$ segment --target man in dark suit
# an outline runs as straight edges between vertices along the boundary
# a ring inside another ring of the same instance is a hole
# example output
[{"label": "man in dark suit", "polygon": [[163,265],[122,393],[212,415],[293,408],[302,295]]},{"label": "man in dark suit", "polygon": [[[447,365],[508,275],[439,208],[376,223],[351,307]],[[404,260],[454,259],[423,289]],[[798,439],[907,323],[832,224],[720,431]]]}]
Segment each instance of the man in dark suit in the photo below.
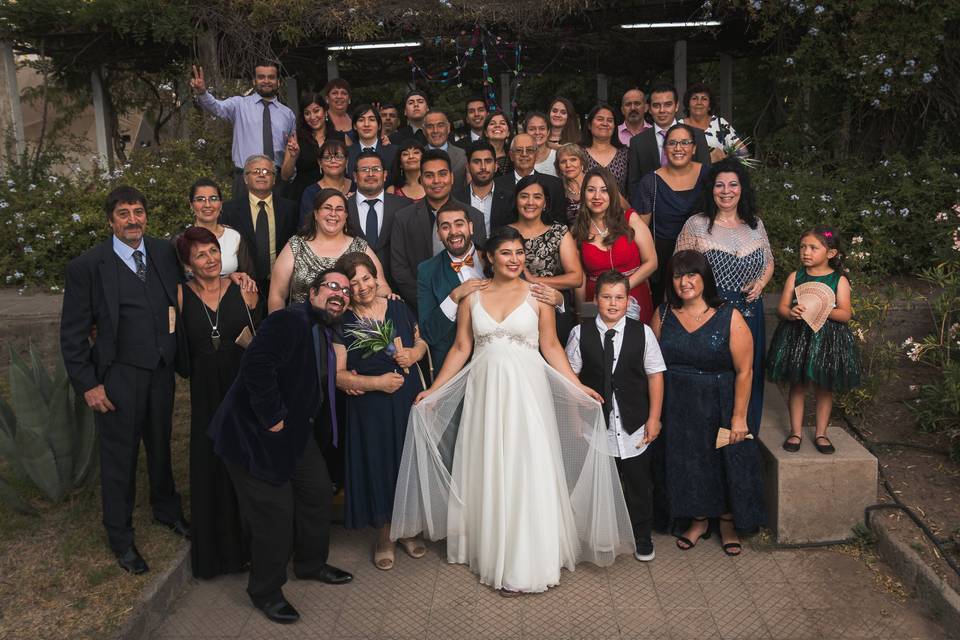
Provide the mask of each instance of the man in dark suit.
[{"label": "man in dark suit", "polygon": [[515,169],[495,179],[496,189],[508,193],[512,209],[515,184],[522,178],[536,172],[543,180],[549,207],[544,213],[543,218],[544,223],[548,225],[554,222],[564,223],[566,219],[564,192],[563,183],[559,178],[538,172],[534,170],[538,148],[530,134],[522,133],[515,135],[510,144],[509,154]]},{"label": "man in dark suit", "polygon": [[171,466],[170,445],[174,391],[174,364],[178,345],[179,313],[177,309],[178,263],[172,244],[145,235],[147,216],[145,195],[130,187],[119,187],[109,194],[104,208],[113,233],[112,237],[71,261],[67,266],[60,332],[61,350],[67,372],[76,392],[94,412],[100,435],[101,484],[103,519],[110,545],[122,568],[137,575],[149,569],[135,546],[132,517],[136,497],[135,482],[140,439],[144,439],[150,482],[150,499],[154,520],[187,538],[190,534],[175,487]]},{"label": "man in dark suit", "polygon": [[489,237],[491,231],[514,221],[514,204],[512,200],[512,190],[496,189],[494,178],[496,168],[495,151],[488,141],[481,140],[467,147],[467,169],[471,181],[454,188],[452,194],[454,200],[468,204],[483,213],[485,234]]},{"label": "man in dark suit", "polygon": [[465,118],[466,130],[462,132],[462,135],[453,143],[466,151],[473,144],[479,141],[483,136],[483,126],[488,114],[486,103],[483,97],[476,97],[467,100],[465,107]]},{"label": "man in dark suit", "polygon": [[[242,515],[251,533],[251,567],[247,591],[254,605],[275,623],[293,623],[300,617],[281,592],[292,553],[295,576],[303,580],[316,580],[330,584],[342,584],[353,580],[350,574],[327,564],[332,493],[327,466],[316,441],[314,423],[325,397],[332,401],[336,372],[333,344],[341,341],[337,334],[339,320],[347,306],[349,281],[343,273],[326,269],[311,282],[308,301],[274,312],[263,322],[243,358],[239,372],[212,421],[208,433],[214,442],[214,450],[224,461],[233,482]],[[338,431],[333,403],[329,401],[332,442],[337,443]]]},{"label": "man in dark suit", "polygon": [[[396,292],[412,307],[417,308],[417,268],[419,264],[443,250],[443,246],[435,232],[436,211],[449,201],[453,183],[453,177],[449,157],[446,152],[439,150],[427,150],[422,154],[420,180],[425,192],[425,198],[397,212],[391,234],[390,263]],[[473,225],[474,243],[481,244],[486,238],[482,213],[458,201],[457,205],[465,208]]]},{"label": "man in dark suit", "polygon": [[[674,85],[662,83],[654,86],[648,95],[649,111],[655,124],[631,138],[629,143],[627,197],[633,207],[639,211],[639,185],[642,177],[666,164],[666,155],[663,149],[666,133],[677,122],[676,117],[679,105],[678,95]],[[710,150],[702,131],[694,128],[696,148],[694,160],[710,166]]]},{"label": "man in dark suit", "polygon": [[404,102],[404,115],[407,123],[391,134],[389,139],[392,144],[398,144],[410,138],[415,138],[422,144],[427,144],[423,129],[423,120],[429,108],[429,99],[423,91],[415,89],[407,93]]},{"label": "man in dark suit", "polygon": [[445,250],[419,264],[417,278],[418,319],[421,335],[430,347],[434,375],[439,371],[455,339],[457,306],[460,301],[476,290],[485,288],[489,283],[483,273],[483,266],[472,240],[474,230],[465,207],[449,201],[438,210],[436,220],[436,233]]},{"label": "man in dark suit", "polygon": [[390,264],[390,240],[393,225],[397,212],[413,203],[409,199],[384,192],[386,173],[382,158],[372,150],[365,150],[358,156],[355,179],[357,187],[357,193],[348,200],[348,227],[359,233],[373,250],[379,259],[384,271],[384,279],[393,287]]},{"label": "man in dark suit", "polygon": [[356,138],[351,146],[347,148],[347,174],[355,179],[357,159],[363,151],[372,151],[379,155],[384,167],[391,167],[396,151],[396,145],[390,144],[383,144],[382,133],[383,122],[380,113],[372,104],[360,104],[354,110],[352,116],[353,125]]},{"label": "man in dark suit", "polygon": [[442,111],[430,110],[424,118],[424,130],[427,140],[427,149],[436,149],[445,151],[449,155],[454,176],[454,184],[455,188],[465,183],[466,169],[466,155],[463,149],[450,143],[451,126],[448,118]]},{"label": "man in dark suit", "polygon": [[224,203],[221,215],[221,222],[237,230],[254,258],[255,273],[249,274],[256,282],[261,295],[264,300],[268,291],[271,271],[277,257],[289,239],[297,231],[298,209],[297,204],[289,200],[275,196],[273,190],[276,178],[274,162],[265,156],[254,155],[246,160],[244,168],[244,179],[249,193]]}]

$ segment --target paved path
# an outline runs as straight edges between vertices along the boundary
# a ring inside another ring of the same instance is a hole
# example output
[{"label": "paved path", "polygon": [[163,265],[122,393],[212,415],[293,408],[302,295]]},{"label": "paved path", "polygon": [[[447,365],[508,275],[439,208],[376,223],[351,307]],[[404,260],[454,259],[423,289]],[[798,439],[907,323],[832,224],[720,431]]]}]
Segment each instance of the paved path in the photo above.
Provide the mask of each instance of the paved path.
[{"label": "paved path", "polygon": [[390,572],[378,571],[371,563],[373,532],[359,534],[337,527],[333,534],[331,563],[355,573],[352,585],[332,586],[291,578],[283,590],[302,616],[300,623],[288,626],[274,625],[250,605],[245,592],[245,575],[192,582],[152,638],[388,638],[407,639],[530,638],[551,639],[602,638],[845,639],[850,638],[931,639],[948,638],[944,630],[925,616],[917,600],[903,602],[879,589],[873,572],[861,561],[835,550],[756,551],[747,546],[740,558],[724,557],[715,536],[687,552],[678,550],[670,537],[656,536],[657,560],[644,565],[625,555],[606,570],[584,563],[573,572],[563,572],[560,586],[542,594],[506,599],[480,584],[465,566],[446,564],[443,544],[431,544],[428,556],[416,561],[398,551],[396,567]]}]

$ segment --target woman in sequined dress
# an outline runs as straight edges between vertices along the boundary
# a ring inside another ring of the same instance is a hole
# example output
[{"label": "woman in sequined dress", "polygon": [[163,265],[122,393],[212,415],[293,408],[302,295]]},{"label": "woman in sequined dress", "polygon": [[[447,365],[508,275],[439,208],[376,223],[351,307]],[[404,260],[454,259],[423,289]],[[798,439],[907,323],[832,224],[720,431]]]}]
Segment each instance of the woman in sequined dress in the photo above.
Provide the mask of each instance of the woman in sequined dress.
[{"label": "woman in sequined dress", "polygon": [[676,251],[691,249],[704,254],[714,274],[719,294],[741,312],[750,329],[754,340],[753,381],[747,420],[752,433],[758,433],[763,405],[765,348],[765,324],[762,293],[774,273],[774,262],[768,238],[763,223],[758,219],[754,193],[747,169],[735,159],[725,159],[712,166],[704,187],[704,212],[688,219],[677,238]]}]

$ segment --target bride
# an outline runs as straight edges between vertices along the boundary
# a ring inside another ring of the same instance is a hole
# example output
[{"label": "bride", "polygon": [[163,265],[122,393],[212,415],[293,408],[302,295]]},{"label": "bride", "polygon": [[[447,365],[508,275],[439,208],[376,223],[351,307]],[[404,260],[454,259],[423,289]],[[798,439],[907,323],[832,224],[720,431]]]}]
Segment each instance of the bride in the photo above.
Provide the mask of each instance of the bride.
[{"label": "bride", "polygon": [[569,366],[556,334],[554,309],[534,299],[526,282],[521,279],[525,261],[521,234],[509,226],[493,232],[485,248],[492,272],[491,284],[463,299],[458,307],[456,340],[432,386],[418,395],[409,422],[396,493],[390,538],[407,538],[422,533],[434,541],[446,537],[448,562],[466,564],[488,585],[506,595],[542,591],[559,583],[561,567],[572,571],[578,561],[587,560],[600,565],[612,564],[618,553],[633,553],[634,540],[612,453],[608,450],[599,394],[581,384]]}]

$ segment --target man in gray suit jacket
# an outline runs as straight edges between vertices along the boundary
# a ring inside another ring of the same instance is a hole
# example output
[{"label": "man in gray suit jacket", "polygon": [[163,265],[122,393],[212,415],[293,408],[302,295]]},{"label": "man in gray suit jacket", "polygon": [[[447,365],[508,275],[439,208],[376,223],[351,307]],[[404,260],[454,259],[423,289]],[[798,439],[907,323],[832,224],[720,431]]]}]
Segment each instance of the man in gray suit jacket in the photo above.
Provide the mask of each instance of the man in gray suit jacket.
[{"label": "man in gray suit jacket", "polygon": [[359,154],[356,161],[355,180],[357,187],[356,194],[348,200],[348,227],[365,239],[380,261],[383,268],[384,279],[393,287],[390,260],[390,241],[393,224],[397,212],[411,204],[412,200],[384,192],[386,173],[382,158],[375,150],[367,149]]},{"label": "man in gray suit jacket", "polygon": [[[663,144],[667,130],[677,123],[676,116],[679,104],[678,93],[673,85],[666,83],[654,85],[648,95],[649,110],[655,125],[647,129],[631,138],[629,148],[628,171],[628,191],[626,195],[632,206],[639,211],[638,193],[641,177],[661,167],[665,156],[662,152]],[[701,130],[694,129],[696,149],[694,160],[708,166],[710,165],[710,149]]]},{"label": "man in gray suit jacket", "polygon": [[465,151],[461,148],[450,143],[451,127],[449,120],[443,112],[436,110],[429,110],[425,116],[423,129],[427,140],[427,149],[437,149],[445,151],[449,155],[454,178],[455,187],[460,187],[465,181],[467,160]]},{"label": "man in gray suit jacket", "polygon": [[[450,158],[444,150],[428,149],[422,155],[420,180],[425,192],[425,198],[398,211],[390,233],[390,267],[395,285],[394,289],[413,308],[417,309],[417,273],[418,265],[443,250],[443,246],[435,231],[436,211],[449,201],[453,183]],[[486,238],[483,214],[474,208],[458,202],[467,211],[473,227],[473,242],[481,247]]]}]

